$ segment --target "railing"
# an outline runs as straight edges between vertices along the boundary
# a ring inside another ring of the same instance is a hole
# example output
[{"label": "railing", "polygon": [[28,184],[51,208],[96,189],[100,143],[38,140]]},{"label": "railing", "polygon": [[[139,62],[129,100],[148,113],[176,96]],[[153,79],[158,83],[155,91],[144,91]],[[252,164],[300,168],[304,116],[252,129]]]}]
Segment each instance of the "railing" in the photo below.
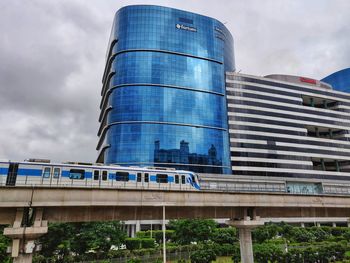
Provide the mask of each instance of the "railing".
[{"label": "railing", "polygon": [[[129,262],[129,260],[136,258],[146,263],[152,263],[163,260],[163,255],[160,253],[156,254],[149,254],[141,256],[134,256],[120,257],[109,259],[108,260],[109,263],[125,263]],[[189,260],[190,256],[190,252],[186,251],[182,251],[184,252],[178,251],[180,252],[171,253],[167,253],[166,255],[167,261],[173,261],[182,259],[187,260]],[[84,261],[80,263],[99,263],[106,262],[106,260],[95,260],[93,261]]]}]

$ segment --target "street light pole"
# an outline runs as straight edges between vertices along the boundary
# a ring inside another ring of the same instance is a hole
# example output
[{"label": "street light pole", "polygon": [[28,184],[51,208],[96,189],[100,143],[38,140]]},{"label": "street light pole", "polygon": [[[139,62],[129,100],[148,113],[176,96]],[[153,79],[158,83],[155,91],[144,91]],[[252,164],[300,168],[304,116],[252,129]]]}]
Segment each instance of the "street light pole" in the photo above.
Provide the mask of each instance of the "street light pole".
[{"label": "street light pole", "polygon": [[166,242],[165,227],[165,205],[163,205],[163,220],[162,224],[163,232],[163,263],[166,263]]}]

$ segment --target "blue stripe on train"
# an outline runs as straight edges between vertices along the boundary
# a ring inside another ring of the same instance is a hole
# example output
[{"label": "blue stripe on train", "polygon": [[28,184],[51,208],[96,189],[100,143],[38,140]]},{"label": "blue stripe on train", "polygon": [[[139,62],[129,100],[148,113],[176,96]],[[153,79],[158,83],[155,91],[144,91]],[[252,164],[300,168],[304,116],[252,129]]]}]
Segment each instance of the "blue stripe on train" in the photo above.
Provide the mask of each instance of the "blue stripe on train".
[{"label": "blue stripe on train", "polygon": [[168,176],[168,182],[173,183],[174,181],[174,177]]},{"label": "blue stripe on train", "polygon": [[19,168],[18,171],[17,175],[20,176],[41,176],[42,174],[42,170],[40,169],[35,169],[23,168]]},{"label": "blue stripe on train", "polygon": [[0,175],[7,175],[8,173],[8,168],[0,168]]},{"label": "blue stripe on train", "polygon": [[154,175],[150,175],[150,181],[152,182],[156,182],[156,176]]}]

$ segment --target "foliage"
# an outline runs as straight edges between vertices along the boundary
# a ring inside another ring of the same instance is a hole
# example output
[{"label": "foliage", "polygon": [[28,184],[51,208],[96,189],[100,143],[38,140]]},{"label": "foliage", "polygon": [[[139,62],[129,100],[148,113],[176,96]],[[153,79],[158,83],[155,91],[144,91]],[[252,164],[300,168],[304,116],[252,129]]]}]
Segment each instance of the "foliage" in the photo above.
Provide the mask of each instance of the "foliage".
[{"label": "foliage", "polygon": [[[161,230],[155,230],[151,231],[149,230],[147,231],[140,231],[136,233],[136,237],[141,238],[154,238],[158,244],[164,243],[163,242],[163,231]],[[166,240],[167,242],[171,240],[173,240],[174,232],[174,230],[166,230],[165,233]]]},{"label": "foliage", "polygon": [[155,239],[151,238],[126,238],[125,240],[125,244],[127,249],[132,250],[144,248],[154,248],[155,246]]},{"label": "foliage", "polygon": [[2,235],[4,227],[5,226],[0,226],[0,262],[10,262],[10,257],[7,253],[6,251],[8,246],[10,245],[10,239]]},{"label": "foliage", "polygon": [[40,240],[43,246],[42,250],[40,253],[51,262],[69,262],[70,258],[75,258],[71,261],[79,260],[96,259],[107,257],[109,251],[112,245],[117,246],[121,245],[124,241],[125,237],[125,233],[121,228],[121,224],[118,222],[93,222],[91,223],[70,223],[50,224],[48,234],[43,236]]},{"label": "foliage", "polygon": [[281,246],[279,246],[274,244],[262,243],[264,244],[259,244],[255,245],[253,250],[254,252],[254,258],[257,263],[267,263],[272,262],[270,263],[275,263],[283,262],[284,254],[282,249]]},{"label": "foliage", "polygon": [[259,227],[254,230],[252,234],[253,238],[253,241],[258,242],[256,243],[261,243],[265,241],[276,237],[278,233],[279,227],[275,224],[267,224],[269,225]]},{"label": "foliage", "polygon": [[212,241],[213,241],[218,244],[232,244],[238,240],[237,236],[237,232],[235,228],[229,227],[227,228],[216,228],[213,233],[212,237]]},{"label": "foliage", "polygon": [[194,220],[187,219],[182,220],[171,220],[169,223],[169,227],[175,231],[174,236],[174,241],[180,244],[189,244],[192,242],[203,242],[212,238],[216,225],[215,221],[210,219],[202,220],[204,219],[192,219]]},{"label": "foliage", "polygon": [[207,250],[198,250],[192,253],[190,257],[191,261],[191,263],[209,263],[215,260],[216,260],[216,256],[214,251],[210,249],[205,249]]},{"label": "foliage", "polygon": [[145,238],[141,239],[141,247],[144,248],[154,248],[155,246],[155,239],[153,238]]}]

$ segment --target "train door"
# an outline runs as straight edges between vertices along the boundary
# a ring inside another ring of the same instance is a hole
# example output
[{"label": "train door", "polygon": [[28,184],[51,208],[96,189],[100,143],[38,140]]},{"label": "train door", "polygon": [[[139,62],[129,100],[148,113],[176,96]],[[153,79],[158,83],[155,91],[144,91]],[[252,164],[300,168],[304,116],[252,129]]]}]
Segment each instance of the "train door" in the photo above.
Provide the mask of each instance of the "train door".
[{"label": "train door", "polygon": [[6,180],[6,185],[10,186],[14,186],[16,184],[18,169],[18,163],[10,163],[8,172]]},{"label": "train door", "polygon": [[60,179],[61,175],[61,168],[59,167],[53,167],[53,171],[51,175],[51,184],[55,185],[59,184]]},{"label": "train door", "polygon": [[142,174],[141,172],[137,172],[136,177],[136,188],[142,188],[143,186],[142,178]]},{"label": "train door", "polygon": [[100,187],[101,183],[100,170],[93,170],[93,174],[92,183],[93,186],[97,186]]},{"label": "train door", "polygon": [[144,173],[143,184],[143,185],[145,188],[149,188],[149,181],[150,177],[149,179],[149,173]]},{"label": "train door", "polygon": [[51,167],[47,166],[44,166],[42,172],[42,184],[45,185],[50,185],[51,183],[52,174]]},{"label": "train door", "polygon": [[108,186],[109,184],[108,176],[108,172],[107,170],[103,170],[101,171],[100,180],[100,185],[103,186]]}]

